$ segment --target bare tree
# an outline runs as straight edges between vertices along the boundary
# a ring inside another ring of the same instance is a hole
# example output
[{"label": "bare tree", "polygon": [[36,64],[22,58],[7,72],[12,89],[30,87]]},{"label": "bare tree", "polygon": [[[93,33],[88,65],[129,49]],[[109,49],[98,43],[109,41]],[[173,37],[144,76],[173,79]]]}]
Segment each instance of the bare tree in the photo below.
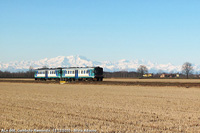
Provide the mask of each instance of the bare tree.
[{"label": "bare tree", "polygon": [[164,73],[162,69],[159,69],[157,73],[159,75],[163,74]]},{"label": "bare tree", "polygon": [[46,65],[41,68],[48,68]]},{"label": "bare tree", "polygon": [[29,68],[29,72],[33,72],[34,70],[34,69],[31,65]]},{"label": "bare tree", "polygon": [[188,62],[185,62],[182,66],[182,70],[183,74],[186,74],[188,80],[189,77],[189,74],[191,74],[193,70],[192,64]]},{"label": "bare tree", "polygon": [[140,65],[138,69],[137,70],[137,71],[142,78],[144,74],[149,72],[148,71],[148,70],[146,66],[144,65]]}]

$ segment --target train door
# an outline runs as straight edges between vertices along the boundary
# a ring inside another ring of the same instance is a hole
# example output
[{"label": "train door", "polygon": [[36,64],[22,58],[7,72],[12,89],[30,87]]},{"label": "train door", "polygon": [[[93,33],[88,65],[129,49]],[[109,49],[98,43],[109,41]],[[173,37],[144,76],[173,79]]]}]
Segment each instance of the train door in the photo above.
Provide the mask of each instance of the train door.
[{"label": "train door", "polygon": [[48,71],[46,69],[45,74],[45,79],[48,79]]},{"label": "train door", "polygon": [[75,78],[77,81],[78,77],[78,70],[75,70]]},{"label": "train door", "polygon": [[94,76],[94,69],[90,69],[90,75],[88,76]]}]

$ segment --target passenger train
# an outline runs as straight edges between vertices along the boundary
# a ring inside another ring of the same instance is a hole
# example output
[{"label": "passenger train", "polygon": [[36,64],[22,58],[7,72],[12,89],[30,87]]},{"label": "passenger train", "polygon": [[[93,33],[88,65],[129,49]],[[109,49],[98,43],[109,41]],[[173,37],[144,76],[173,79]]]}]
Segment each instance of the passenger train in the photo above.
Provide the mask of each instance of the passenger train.
[{"label": "passenger train", "polygon": [[55,80],[70,81],[81,80],[102,81],[103,79],[103,68],[99,67],[60,67],[58,68],[44,68],[36,69],[35,72],[35,76],[34,74],[35,80]]}]

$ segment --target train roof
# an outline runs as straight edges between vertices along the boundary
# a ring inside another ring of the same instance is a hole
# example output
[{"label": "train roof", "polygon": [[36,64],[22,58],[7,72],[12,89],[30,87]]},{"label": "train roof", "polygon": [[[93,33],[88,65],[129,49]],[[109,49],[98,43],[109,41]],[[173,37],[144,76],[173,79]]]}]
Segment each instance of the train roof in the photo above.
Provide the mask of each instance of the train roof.
[{"label": "train roof", "polygon": [[63,69],[72,69],[81,68],[79,69],[84,68],[82,69],[87,68],[102,68],[98,66],[96,67],[64,67],[50,68],[39,68],[34,70],[50,70]]}]

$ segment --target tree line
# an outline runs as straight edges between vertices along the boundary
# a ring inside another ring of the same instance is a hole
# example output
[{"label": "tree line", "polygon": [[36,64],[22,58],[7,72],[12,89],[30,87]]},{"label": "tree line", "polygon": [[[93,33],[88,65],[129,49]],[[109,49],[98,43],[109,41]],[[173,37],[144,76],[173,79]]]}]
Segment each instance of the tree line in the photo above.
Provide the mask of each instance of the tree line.
[{"label": "tree line", "polygon": [[25,72],[12,72],[6,71],[4,72],[0,70],[0,78],[34,78],[34,70],[30,70]]},{"label": "tree line", "polygon": [[[117,78],[160,78],[160,75],[164,73],[160,72],[154,74],[153,73],[151,77],[144,77],[145,74],[148,74],[148,68],[144,65],[140,65],[137,70],[136,72],[121,71],[117,72],[104,72],[104,77],[109,78],[114,78],[112,77]],[[193,67],[191,63],[187,62],[185,62],[182,66],[182,72],[180,73],[178,73],[178,78],[200,78],[198,74],[193,74]],[[174,78],[175,73],[168,73],[168,75],[172,75],[171,79],[172,78]],[[165,77],[167,78],[171,77],[169,76],[170,77]]]}]

